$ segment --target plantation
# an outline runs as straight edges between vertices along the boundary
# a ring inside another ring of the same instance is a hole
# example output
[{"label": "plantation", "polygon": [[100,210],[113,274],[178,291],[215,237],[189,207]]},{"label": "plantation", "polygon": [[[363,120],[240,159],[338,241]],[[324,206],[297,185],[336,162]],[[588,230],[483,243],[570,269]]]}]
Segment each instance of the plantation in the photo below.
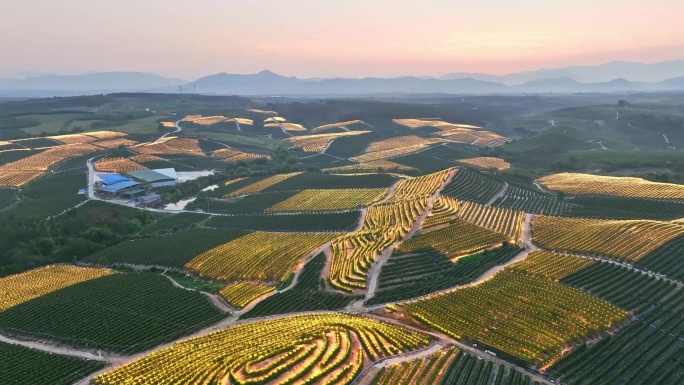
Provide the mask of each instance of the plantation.
[{"label": "plantation", "polygon": [[95,170],[105,172],[112,172],[119,173],[137,170],[143,170],[147,169],[147,168],[129,159],[120,157],[111,157],[107,158],[103,158],[98,160],[94,163]]},{"label": "plantation", "polygon": [[473,158],[459,159],[458,162],[467,165],[477,167],[483,169],[494,169],[499,171],[507,169],[511,167],[511,164],[499,158],[487,157],[477,157]]},{"label": "plantation", "polygon": [[277,233],[255,232],[240,237],[200,254],[188,262],[185,267],[194,271],[203,277],[207,277],[222,281],[237,280],[260,280],[270,282],[283,282],[300,262],[302,258],[326,242],[333,238],[333,234],[321,233],[314,234],[292,233]]},{"label": "plantation", "polygon": [[438,142],[436,139],[426,139],[413,135],[401,136],[374,142],[368,147],[362,155],[350,158],[352,160],[359,162],[367,162],[382,159],[386,159],[419,151],[428,147]]},{"label": "plantation", "polygon": [[680,289],[662,303],[654,304],[652,310],[636,319],[628,326],[614,335],[605,337],[591,346],[582,344],[560,360],[549,369],[550,374],[565,383],[573,385],[602,383],[606,384],[659,385],[680,384],[684,379],[684,368],[682,360],[684,356],[684,296]]},{"label": "plantation", "polygon": [[505,272],[477,286],[465,288],[412,303],[399,305],[398,308],[425,324],[458,339],[473,340],[525,361],[541,363],[557,354],[566,344],[583,338],[596,331],[609,329],[628,315],[616,307],[573,288],[567,287],[551,281],[536,279],[524,273]]},{"label": "plantation", "polygon": [[600,176],[587,174],[563,173],[546,176],[537,180],[537,182],[552,190],[556,190],[575,195],[607,195],[637,198],[668,199],[684,199],[684,186],[673,184],[651,182],[640,178]]},{"label": "plantation", "polygon": [[168,279],[160,274],[113,274],[75,284],[36,298],[0,312],[0,329],[15,334],[44,337],[74,346],[102,349],[117,352],[133,352],[142,351],[163,342],[167,342],[219,320],[225,316],[201,293],[174,287]]},{"label": "plantation", "polygon": [[575,203],[581,203],[577,200],[572,200],[572,205],[560,200],[555,196],[526,188],[509,184],[504,193],[501,197],[495,200],[494,206],[510,208],[510,209],[519,210],[530,213],[546,215],[564,215],[570,211],[575,212]]},{"label": "plantation", "polygon": [[[332,313],[328,314],[298,316],[239,325],[201,337],[185,341],[95,378],[93,383],[101,385],[143,382],[150,385],[167,384],[169,377],[180,383],[187,383],[199,378],[221,381],[225,379],[235,383],[280,383],[298,380],[303,382],[325,384],[330,383],[349,384],[365,365],[382,357],[416,349],[428,345],[429,339],[424,335],[374,320],[365,318]],[[267,335],[268,339],[254,345],[254,335]]]},{"label": "plantation", "polygon": [[368,174],[346,175],[333,175],[321,173],[304,172],[287,178],[276,184],[262,190],[265,192],[313,189],[356,189],[385,188],[390,187],[397,179],[396,177],[388,174],[376,174],[372,173]]},{"label": "plantation", "polygon": [[260,302],[253,308],[240,317],[242,319],[305,311],[326,310],[336,310],[341,309],[348,305],[355,297],[347,295],[325,291],[325,286],[323,281],[321,275],[325,266],[325,255],[321,253],[312,259],[303,269],[295,286],[287,291],[281,292],[266,299]]},{"label": "plantation", "polygon": [[662,301],[663,299],[676,292],[677,284],[641,273],[622,266],[618,266],[608,263],[595,263],[584,269],[563,278],[560,282],[580,289],[595,296],[606,300],[626,310],[639,312]]},{"label": "plantation", "polygon": [[636,262],[635,266],[639,268],[644,269],[658,273],[679,281],[684,283],[684,264],[682,264],[682,257],[684,254],[684,237],[680,236],[675,238],[652,251]]},{"label": "plantation", "polygon": [[447,223],[456,218],[462,219],[475,225],[504,235],[511,243],[516,243],[520,237],[521,227],[524,215],[523,212],[482,205],[475,203],[458,201],[452,198],[444,196],[439,196],[436,201],[431,213],[426,220],[423,226],[425,228]]},{"label": "plantation", "polygon": [[599,254],[631,261],[636,261],[670,240],[684,233],[684,226],[663,222],[640,220],[625,221],[545,217],[536,217],[532,223],[535,242],[546,248],[573,252]]},{"label": "plantation", "polygon": [[350,231],[357,227],[360,219],[360,211],[349,211],[347,212],[322,213],[272,214],[258,214],[226,216],[213,216],[204,224],[208,227],[220,229],[226,228],[233,229],[261,231],[317,232],[315,231],[334,232],[339,232]]},{"label": "plantation", "polygon": [[210,216],[205,214],[185,212],[182,213],[161,217],[151,224],[145,227],[139,234],[150,234],[180,231],[199,226],[199,224],[205,222]]},{"label": "plantation", "polygon": [[17,190],[8,188],[0,188],[0,210],[5,209],[16,203],[17,199]]},{"label": "plantation", "polygon": [[335,190],[304,190],[291,197],[268,208],[266,211],[278,212],[279,211],[291,212],[304,211],[324,211],[347,210],[367,206],[383,198],[387,193],[387,189],[337,189]]},{"label": "plantation", "polygon": [[495,196],[503,187],[503,182],[496,178],[472,169],[463,167],[465,168],[460,168],[450,183],[443,189],[443,194],[454,198],[479,203],[485,203],[491,198]]},{"label": "plantation", "polygon": [[182,231],[159,237],[144,238],[126,241],[101,251],[87,258],[87,262],[102,264],[116,264],[121,263],[148,266],[166,266],[174,268],[181,268],[196,256],[244,235],[244,232],[235,230],[192,229],[187,231]]},{"label": "plantation", "polygon": [[291,173],[289,174],[280,174],[276,175],[263,179],[255,181],[243,187],[237,189],[225,195],[225,197],[235,197],[262,192],[264,190],[287,179],[295,176],[300,173]]},{"label": "plantation", "polygon": [[557,281],[567,276],[592,265],[594,261],[588,258],[583,258],[575,256],[558,254],[546,251],[537,250],[530,253],[525,260],[512,265],[508,267],[509,269],[523,271],[538,276]]},{"label": "plantation", "polygon": [[425,210],[426,202],[425,197],[412,200],[407,200],[402,203],[376,205],[368,209],[363,226],[360,231],[342,236],[334,240],[331,245],[332,251],[332,257],[330,265],[329,278],[330,282],[335,288],[349,292],[355,289],[362,289],[366,287],[366,276],[369,266],[375,259],[380,251],[386,248],[403,237],[409,230],[420,214]]},{"label": "plantation", "polygon": [[451,260],[453,260],[464,254],[480,250],[503,242],[505,238],[501,235],[481,228],[464,221],[458,220],[453,220],[448,226],[434,230],[422,233],[402,243],[397,249],[398,252],[405,253],[409,253],[429,247],[441,253]]},{"label": "plantation", "polygon": [[292,137],[286,139],[283,141],[293,148],[301,149],[304,153],[314,153],[321,152],[328,147],[331,142],[339,138],[348,136],[359,135],[369,133],[369,131],[354,131],[350,132],[335,133],[311,135]]},{"label": "plantation", "polygon": [[444,384],[449,367],[457,360],[460,355],[456,348],[452,347],[447,349],[441,349],[432,355],[418,359],[389,366],[383,367],[373,380],[372,385],[429,385]]},{"label": "plantation", "polygon": [[577,217],[612,219],[640,219],[663,220],[670,220],[684,217],[684,203],[679,202],[645,199],[614,197],[593,197],[582,196],[572,199],[572,208],[566,215]]},{"label": "plantation", "polygon": [[243,308],[256,299],[275,290],[275,287],[247,282],[235,282],[222,288],[219,293],[230,305],[236,308]]},{"label": "plantation", "polygon": [[104,367],[104,363],[96,361],[91,361],[42,352],[15,345],[0,343],[0,364],[0,382],[4,385],[48,384],[55,385],[71,385],[86,376]]},{"label": "plantation", "polygon": [[371,298],[365,302],[370,305],[407,300],[454,287],[471,283],[495,266],[506,263],[524,250],[516,247],[502,247],[497,249],[485,251],[481,253],[460,258],[453,264],[446,257],[430,249],[418,250],[416,254],[393,254],[383,267],[379,279],[379,291]]},{"label": "plantation", "polygon": [[455,169],[448,169],[439,172],[419,177],[406,179],[399,182],[396,186],[388,201],[398,201],[435,194],[443,185]]},{"label": "plantation", "polygon": [[0,279],[0,312],[11,308],[36,298],[82,282],[112,274],[111,270],[86,268],[64,265],[51,265],[15,275],[11,275]]},{"label": "plantation", "polygon": [[436,385],[459,384],[478,384],[515,385],[519,384],[538,385],[539,382],[531,381],[529,377],[516,370],[509,369],[505,367],[458,350],[454,347],[438,350],[432,355],[415,360],[384,367],[373,380],[372,385]]}]

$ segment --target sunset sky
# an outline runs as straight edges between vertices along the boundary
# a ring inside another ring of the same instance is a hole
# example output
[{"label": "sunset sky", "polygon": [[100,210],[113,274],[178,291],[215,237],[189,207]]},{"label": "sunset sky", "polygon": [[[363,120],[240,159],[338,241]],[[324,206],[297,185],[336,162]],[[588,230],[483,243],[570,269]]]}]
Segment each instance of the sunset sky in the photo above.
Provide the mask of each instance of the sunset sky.
[{"label": "sunset sky", "polygon": [[684,0],[550,0],[492,0],[470,1],[438,0],[356,0],[334,1],[292,0],[167,0],[163,1],[139,0],[96,1],[90,0],[0,0],[0,77],[10,77],[41,73],[75,74],[105,71],[143,71],[192,80],[198,77],[219,72],[252,73],[267,69],[286,75],[305,77],[349,77],[415,75],[438,75],[454,72],[480,72],[498,74],[548,67],[599,64],[614,60],[650,62],[684,58]]}]

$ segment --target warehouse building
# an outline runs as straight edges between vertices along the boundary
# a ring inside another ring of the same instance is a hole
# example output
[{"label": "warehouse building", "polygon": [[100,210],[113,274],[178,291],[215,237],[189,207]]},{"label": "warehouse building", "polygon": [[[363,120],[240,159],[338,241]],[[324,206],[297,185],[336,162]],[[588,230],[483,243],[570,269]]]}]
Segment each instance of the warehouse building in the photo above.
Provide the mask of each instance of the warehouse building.
[{"label": "warehouse building", "polygon": [[166,169],[146,170],[142,170],[128,171],[125,175],[138,182],[153,187],[157,187],[172,186],[177,184],[178,178],[175,169],[171,168]]}]

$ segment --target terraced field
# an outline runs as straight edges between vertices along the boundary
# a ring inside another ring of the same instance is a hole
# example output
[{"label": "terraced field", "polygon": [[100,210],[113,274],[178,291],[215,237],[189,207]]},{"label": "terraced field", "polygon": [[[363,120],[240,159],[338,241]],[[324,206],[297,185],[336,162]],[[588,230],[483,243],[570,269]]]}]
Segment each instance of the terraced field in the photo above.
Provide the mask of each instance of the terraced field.
[{"label": "terraced field", "polygon": [[[198,379],[246,383],[262,382],[275,383],[297,380],[323,384],[330,383],[349,384],[365,365],[382,357],[416,349],[426,345],[430,342],[427,336],[371,319],[332,313],[328,314],[298,316],[239,325],[201,337],[185,341],[97,377],[93,383],[101,385],[128,383],[143,381],[147,384],[166,384],[170,376],[181,384]],[[263,334],[270,337],[262,343],[254,344],[254,336]]]}]

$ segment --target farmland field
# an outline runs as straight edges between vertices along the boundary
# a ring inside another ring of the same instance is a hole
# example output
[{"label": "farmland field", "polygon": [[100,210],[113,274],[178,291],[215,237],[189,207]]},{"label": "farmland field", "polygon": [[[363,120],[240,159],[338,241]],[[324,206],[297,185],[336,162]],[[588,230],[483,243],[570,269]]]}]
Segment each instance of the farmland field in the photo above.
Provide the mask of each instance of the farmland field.
[{"label": "farmland field", "polygon": [[[419,384],[424,385],[684,385],[684,171],[683,96],[676,92],[487,94],[376,92],[372,86],[364,96],[301,94],[279,85],[297,81],[264,72],[273,91],[267,95],[239,96],[243,88],[232,74],[230,97],[202,80],[171,93],[126,92],[75,97],[0,98],[0,384],[22,384],[361,385]],[[139,184],[116,194],[106,193],[92,173],[173,168],[179,177],[174,185]],[[305,80],[308,88],[373,81],[380,90],[384,81],[373,79]],[[396,83],[467,84],[464,80],[403,78]],[[160,200],[144,204],[131,197],[158,193]]]},{"label": "farmland field", "polygon": [[109,351],[124,352],[142,351],[159,343],[173,340],[179,336],[198,329],[222,318],[224,314],[214,307],[206,297],[200,293],[174,287],[166,277],[156,274],[134,274],[113,274],[69,286],[38,297],[0,312],[0,329],[14,334],[44,336],[71,345],[83,347],[95,347]]},{"label": "farmland field", "polygon": [[[299,316],[239,325],[202,337],[177,344],[154,355],[134,362],[97,377],[93,383],[102,385],[113,384],[144,378],[146,384],[164,384],[170,375],[182,383],[198,376],[220,378],[231,378],[235,381],[265,381],[277,383],[291,377],[322,383],[335,379],[341,383],[348,383],[361,371],[363,366],[382,357],[419,348],[428,344],[429,338],[422,334],[378,321],[361,317],[338,314],[320,314]],[[253,344],[255,334],[262,331],[270,335],[267,342],[257,345]],[[164,366],[164,372],[150,373],[149,368]],[[227,362],[227,366],[207,365],[216,360]]]},{"label": "farmland field", "polygon": [[85,360],[42,352],[15,345],[0,343],[0,356],[4,358],[0,362],[0,383],[7,385],[17,385],[47,383],[55,385],[70,385],[81,378],[106,366],[103,362]]},{"label": "farmland field", "polygon": [[[458,290],[397,307],[425,324],[459,339],[473,340],[525,361],[541,363],[558,353],[565,344],[584,337],[593,332],[608,329],[626,317],[627,313],[616,307],[580,291],[549,281],[536,279],[524,273],[506,272],[478,286]],[[535,339],[525,338],[526,335],[536,335]],[[497,328],[486,331],[495,325]],[[530,291],[536,295],[530,296]]]},{"label": "farmland field", "polygon": [[126,241],[95,254],[87,259],[91,262],[101,264],[112,264],[123,263],[145,265],[151,266],[156,265],[180,268],[196,256],[206,251],[235,239],[245,234],[244,232],[235,230],[227,231],[222,231],[210,229],[192,229],[187,231],[182,231],[163,236],[163,238],[153,237]]},{"label": "farmland field", "polygon": [[327,241],[333,238],[333,234],[321,233],[316,234],[255,232],[243,236],[211,249],[193,258],[184,266],[196,272],[201,276],[223,281],[240,279],[251,280],[260,280],[272,282],[283,282],[304,256],[313,251]]}]

